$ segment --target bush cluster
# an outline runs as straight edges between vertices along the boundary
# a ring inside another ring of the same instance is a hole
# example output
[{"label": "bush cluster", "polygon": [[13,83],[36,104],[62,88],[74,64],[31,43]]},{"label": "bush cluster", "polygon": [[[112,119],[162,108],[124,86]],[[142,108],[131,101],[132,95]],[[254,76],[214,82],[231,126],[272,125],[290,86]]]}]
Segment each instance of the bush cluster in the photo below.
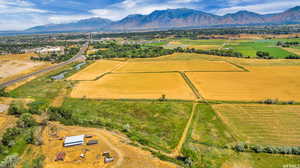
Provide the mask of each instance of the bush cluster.
[{"label": "bush cluster", "polygon": [[251,145],[241,142],[237,144],[233,146],[232,145],[232,149],[238,152],[249,152],[262,153],[279,154],[287,154],[300,155],[300,147],[298,146],[273,146],[267,145],[269,146],[257,145]]},{"label": "bush cluster", "polygon": [[260,102],[263,104],[286,104],[290,105],[295,104],[295,102],[291,100],[292,101],[281,101],[277,99],[266,99]]}]

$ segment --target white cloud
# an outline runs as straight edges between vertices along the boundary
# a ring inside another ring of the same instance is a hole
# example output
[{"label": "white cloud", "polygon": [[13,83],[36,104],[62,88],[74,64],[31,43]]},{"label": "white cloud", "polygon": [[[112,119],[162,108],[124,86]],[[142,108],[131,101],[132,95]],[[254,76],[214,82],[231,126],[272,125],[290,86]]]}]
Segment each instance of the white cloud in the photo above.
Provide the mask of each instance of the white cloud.
[{"label": "white cloud", "polygon": [[34,4],[31,3],[27,1],[21,0],[0,0],[0,14],[10,14],[33,13],[47,13],[48,11],[35,8]]},{"label": "white cloud", "polygon": [[234,6],[226,8],[219,9],[214,11],[213,12],[217,14],[222,15],[229,13],[233,13],[242,10],[246,10],[259,13],[262,14],[274,13],[281,12],[289,8],[296,7],[294,6],[300,5],[300,1],[298,0],[293,0],[288,2],[284,1],[278,1],[266,3],[256,4],[251,5],[247,5],[241,6],[243,5],[238,6]]}]

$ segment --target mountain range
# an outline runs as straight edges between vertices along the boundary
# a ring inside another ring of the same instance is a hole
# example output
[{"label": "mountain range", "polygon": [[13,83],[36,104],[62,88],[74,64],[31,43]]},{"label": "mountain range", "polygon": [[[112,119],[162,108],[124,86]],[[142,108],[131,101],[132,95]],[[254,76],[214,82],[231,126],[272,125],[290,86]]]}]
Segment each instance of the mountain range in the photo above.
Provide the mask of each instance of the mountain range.
[{"label": "mountain range", "polygon": [[264,15],[256,13],[249,11],[241,11],[234,13],[228,14],[221,16],[200,11],[191,9],[183,8],[177,9],[157,10],[153,12],[148,15],[130,15],[121,20],[117,21],[112,21],[108,19],[98,18],[94,18],[86,19],[71,23],[59,24],[52,24],[33,27],[25,31],[30,32],[53,32],[88,31],[124,31],[160,29],[181,28],[191,28],[189,27],[198,28],[203,27],[226,26],[260,25],[281,24],[295,24],[300,23],[300,5],[280,13],[268,14]]}]

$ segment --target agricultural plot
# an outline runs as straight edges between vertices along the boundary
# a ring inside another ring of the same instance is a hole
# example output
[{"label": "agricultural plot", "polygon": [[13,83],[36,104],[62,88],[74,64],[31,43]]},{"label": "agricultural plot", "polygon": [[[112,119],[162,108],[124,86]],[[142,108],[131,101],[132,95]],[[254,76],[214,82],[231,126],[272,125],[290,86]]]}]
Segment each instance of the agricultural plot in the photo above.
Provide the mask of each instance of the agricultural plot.
[{"label": "agricultural plot", "polygon": [[234,45],[228,44],[230,45],[226,45],[222,48],[226,48],[233,49],[234,51],[242,53],[245,56],[256,57],[256,52],[258,51],[262,51],[267,52],[272,56],[276,58],[283,58],[292,54],[292,53],[289,52],[281,48],[276,46],[276,41],[270,40],[256,40],[258,41],[244,42],[239,43],[239,45]]},{"label": "agricultural plot", "polygon": [[119,66],[125,62],[114,61],[104,60],[99,60],[101,61],[96,61],[96,62],[90,65],[84,69],[68,78],[68,80],[93,80],[98,77],[102,75],[106,72],[110,72],[111,71]]},{"label": "agricultural plot", "polygon": [[172,99],[191,100],[195,99],[195,96],[183,79],[178,73],[133,73],[129,74],[112,74],[106,75],[100,79],[95,81],[83,81],[78,84],[73,89],[71,93],[71,97],[75,98],[79,98],[106,99],[158,99],[164,94],[167,99]]},{"label": "agricultural plot", "polygon": [[213,105],[213,107],[226,124],[231,128],[233,132],[239,136],[241,140],[254,144],[274,145],[283,146],[299,146],[300,142],[300,106],[296,105],[268,105],[246,104],[219,104],[217,105]]},{"label": "agricultural plot", "polygon": [[147,101],[105,101],[82,99],[69,99],[71,98],[65,100],[62,108],[68,111],[72,112],[72,122],[75,122],[81,125],[98,126],[104,126],[122,131],[131,139],[140,143],[146,145],[165,151],[169,152],[176,147],[186,125],[192,110],[192,102],[169,102]]},{"label": "agricultural plot", "polygon": [[300,47],[298,46],[294,48],[282,48],[289,52],[293,53],[297,55],[300,55]]},{"label": "agricultural plot", "polygon": [[192,45],[187,48],[193,48],[202,50],[217,49],[221,47],[221,45]]},{"label": "agricultural plot", "polygon": [[186,73],[200,92],[206,99],[211,100],[239,101],[261,101],[267,99],[277,99],[285,101],[300,101],[300,90],[298,89],[300,84],[300,74],[294,72],[298,72],[300,68],[299,66],[272,66],[268,67],[247,67],[252,72],[190,72]]},{"label": "agricultural plot", "polygon": [[224,61],[217,61],[197,60],[175,61],[146,61],[146,59],[144,59],[145,61],[143,62],[140,60],[136,62],[133,61],[129,62],[125,65],[119,69],[115,71],[116,73],[121,72],[119,73],[134,72],[165,72],[184,71],[196,71],[211,72],[220,71],[218,72],[229,71],[227,72],[234,71],[244,71],[237,67]]}]

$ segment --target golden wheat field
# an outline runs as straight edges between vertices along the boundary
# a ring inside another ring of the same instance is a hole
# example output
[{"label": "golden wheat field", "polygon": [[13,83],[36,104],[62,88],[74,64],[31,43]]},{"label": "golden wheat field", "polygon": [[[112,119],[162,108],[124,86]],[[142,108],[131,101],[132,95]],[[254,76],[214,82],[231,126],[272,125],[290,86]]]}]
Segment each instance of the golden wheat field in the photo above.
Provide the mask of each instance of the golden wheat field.
[{"label": "golden wheat field", "polygon": [[272,66],[270,67],[247,67],[252,72],[204,72],[206,73],[198,72],[191,72],[187,73],[188,76],[196,86],[200,92],[206,99],[211,100],[225,100],[248,101],[259,101],[270,98],[282,100],[287,101],[292,100],[296,101],[300,101],[300,92],[299,88],[300,84],[300,73],[296,73],[300,71],[300,66]]},{"label": "golden wheat field", "polygon": [[84,98],[82,97],[97,99],[159,99],[164,93],[167,99],[176,99],[191,100],[196,98],[193,93],[189,88],[182,77],[177,73],[137,73],[135,74],[112,74],[106,75],[100,79],[96,81],[82,81],[73,89],[71,93],[71,97],[76,98]]},{"label": "golden wheat field", "polygon": [[93,80],[98,77],[107,72],[109,72],[117,68],[123,64],[125,63],[123,62],[115,61],[103,60],[99,60],[101,61],[96,61],[96,62],[90,65],[79,72],[75,74],[68,78],[68,80]]},{"label": "golden wheat field", "polygon": [[267,144],[287,146],[296,146],[300,145],[300,105],[273,105],[251,104],[219,104],[217,105],[213,105],[213,107],[223,121],[232,129],[233,133],[240,137],[243,141],[247,141],[254,144]]},{"label": "golden wheat field", "polygon": [[235,66],[231,64],[224,61],[216,61],[198,60],[194,60],[172,61],[147,61],[143,62],[141,60],[137,61],[131,61],[119,69],[114,72],[122,72],[120,73],[129,72],[159,72],[180,71],[213,71],[211,72],[218,71],[242,71],[242,70]]}]

